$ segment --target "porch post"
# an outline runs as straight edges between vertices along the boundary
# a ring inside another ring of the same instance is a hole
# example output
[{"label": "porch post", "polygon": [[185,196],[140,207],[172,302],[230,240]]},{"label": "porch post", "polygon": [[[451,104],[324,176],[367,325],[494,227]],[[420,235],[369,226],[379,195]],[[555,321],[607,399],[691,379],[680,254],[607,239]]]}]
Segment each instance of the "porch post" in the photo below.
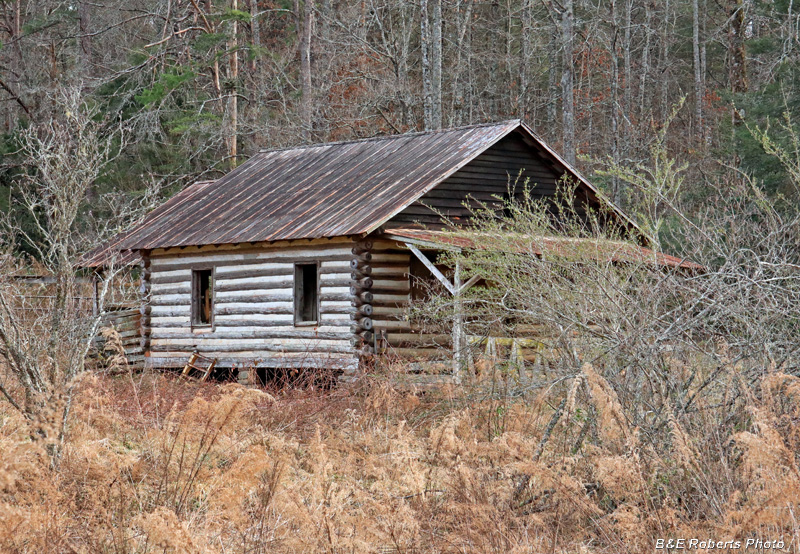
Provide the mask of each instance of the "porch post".
[{"label": "porch post", "polygon": [[462,291],[460,273],[460,262],[456,260],[453,279],[454,312],[454,321],[452,333],[453,357],[453,373],[456,381],[460,382],[463,376],[464,362],[463,327],[463,314],[461,296]]},{"label": "porch post", "polygon": [[479,280],[479,276],[474,276],[465,283],[461,282],[461,266],[460,261],[456,260],[452,284],[436,267],[413,243],[403,241],[410,251],[422,262],[453,296],[454,317],[452,331],[453,367],[453,375],[456,383],[462,380],[467,361],[466,342],[463,330],[463,312],[462,293],[473,285]]},{"label": "porch post", "polygon": [[91,281],[92,289],[92,313],[93,317],[98,317],[101,311],[100,306],[99,289],[98,291],[99,283],[99,272],[103,270],[92,271]]}]

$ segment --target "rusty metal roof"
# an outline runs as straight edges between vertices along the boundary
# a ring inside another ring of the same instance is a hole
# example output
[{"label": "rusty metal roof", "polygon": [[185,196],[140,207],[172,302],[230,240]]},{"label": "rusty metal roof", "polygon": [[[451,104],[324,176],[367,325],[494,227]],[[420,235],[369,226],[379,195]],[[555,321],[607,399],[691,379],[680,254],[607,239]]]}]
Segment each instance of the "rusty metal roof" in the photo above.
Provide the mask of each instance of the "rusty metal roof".
[{"label": "rusty metal roof", "polygon": [[594,260],[599,262],[636,263],[683,269],[702,270],[703,266],[690,261],[656,251],[628,242],[594,238],[576,238],[551,236],[508,235],[496,241],[484,234],[460,230],[456,232],[440,231],[421,229],[393,229],[384,233],[390,239],[402,241],[406,239],[410,242],[420,245],[433,247],[476,248],[483,248],[488,243],[520,253],[528,253],[538,256],[550,255],[582,260]]},{"label": "rusty metal roof", "polygon": [[[371,232],[511,132],[519,130],[532,138],[561,165],[596,194],[597,190],[552,151],[519,119],[440,131],[398,135],[261,152],[227,175],[208,185],[188,188],[149,215],[117,244],[122,249],[149,249],[196,245],[227,244],[356,235]],[[618,209],[620,216],[633,225]]]},{"label": "rusty metal roof", "polygon": [[127,267],[139,263],[140,257],[138,251],[120,249],[119,245],[129,234],[129,232],[121,232],[105,242],[80,257],[76,265],[83,268],[98,268],[113,265],[117,267]]}]

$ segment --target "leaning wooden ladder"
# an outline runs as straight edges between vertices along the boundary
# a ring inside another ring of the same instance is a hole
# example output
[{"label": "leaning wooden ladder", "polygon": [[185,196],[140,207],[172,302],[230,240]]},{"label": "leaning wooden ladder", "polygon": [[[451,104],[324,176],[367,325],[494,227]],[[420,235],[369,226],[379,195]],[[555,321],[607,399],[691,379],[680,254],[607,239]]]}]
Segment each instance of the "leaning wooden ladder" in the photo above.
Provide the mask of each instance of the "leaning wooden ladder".
[{"label": "leaning wooden ladder", "polygon": [[[213,359],[203,356],[196,352],[194,352],[190,357],[181,374],[184,377],[197,379],[202,382],[207,380],[214,368],[217,362],[217,358]],[[205,363],[208,367],[202,367],[199,363]]]}]

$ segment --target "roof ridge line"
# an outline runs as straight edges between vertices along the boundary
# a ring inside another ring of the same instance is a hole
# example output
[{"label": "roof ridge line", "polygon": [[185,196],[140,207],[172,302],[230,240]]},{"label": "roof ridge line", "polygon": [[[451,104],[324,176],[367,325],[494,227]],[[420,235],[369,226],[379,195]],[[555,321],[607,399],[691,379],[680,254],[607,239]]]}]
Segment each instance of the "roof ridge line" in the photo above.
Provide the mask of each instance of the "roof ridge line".
[{"label": "roof ridge line", "polygon": [[514,118],[505,120],[468,125],[428,131],[419,131],[388,135],[382,135],[357,139],[351,139],[339,141],[314,143],[310,144],[290,146],[277,148],[271,148],[259,149],[258,154],[316,148],[327,146],[333,146],[357,143],[362,143],[413,137],[443,133],[476,128],[507,125],[513,123],[522,124],[521,118]]}]

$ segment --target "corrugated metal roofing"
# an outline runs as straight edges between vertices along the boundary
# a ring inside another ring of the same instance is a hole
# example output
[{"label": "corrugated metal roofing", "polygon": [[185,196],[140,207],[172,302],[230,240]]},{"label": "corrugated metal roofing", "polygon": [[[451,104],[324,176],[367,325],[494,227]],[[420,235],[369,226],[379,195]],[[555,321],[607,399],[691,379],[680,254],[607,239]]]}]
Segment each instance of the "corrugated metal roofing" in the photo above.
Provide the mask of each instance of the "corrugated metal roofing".
[{"label": "corrugated metal roofing", "polygon": [[122,232],[115,236],[111,239],[81,256],[77,263],[77,267],[90,268],[97,268],[111,265],[112,264],[117,267],[127,267],[139,263],[141,257],[137,251],[119,249],[120,242],[126,238],[129,234],[128,232]]},{"label": "corrugated metal roofing", "polygon": [[[702,270],[703,266],[690,261],[649,249],[632,243],[591,238],[545,237],[519,235],[515,237],[504,237],[500,242],[503,248],[511,247],[515,252],[530,253],[539,256],[547,255],[566,256],[582,260],[589,259],[604,261],[652,264],[660,266],[685,269]],[[457,233],[419,229],[393,229],[385,234],[390,238],[409,239],[433,245],[453,246],[457,248],[471,248],[478,244],[485,244],[487,236],[478,237],[476,233],[462,232]]]},{"label": "corrugated metal roofing", "polygon": [[[551,152],[520,120],[506,121],[435,132],[407,134],[262,152],[217,181],[202,187],[190,187],[150,214],[119,243],[119,248],[148,249],[196,245],[270,241],[354,235],[371,232],[509,133],[519,128]],[[554,153],[556,159],[590,188],[594,189]]]}]

